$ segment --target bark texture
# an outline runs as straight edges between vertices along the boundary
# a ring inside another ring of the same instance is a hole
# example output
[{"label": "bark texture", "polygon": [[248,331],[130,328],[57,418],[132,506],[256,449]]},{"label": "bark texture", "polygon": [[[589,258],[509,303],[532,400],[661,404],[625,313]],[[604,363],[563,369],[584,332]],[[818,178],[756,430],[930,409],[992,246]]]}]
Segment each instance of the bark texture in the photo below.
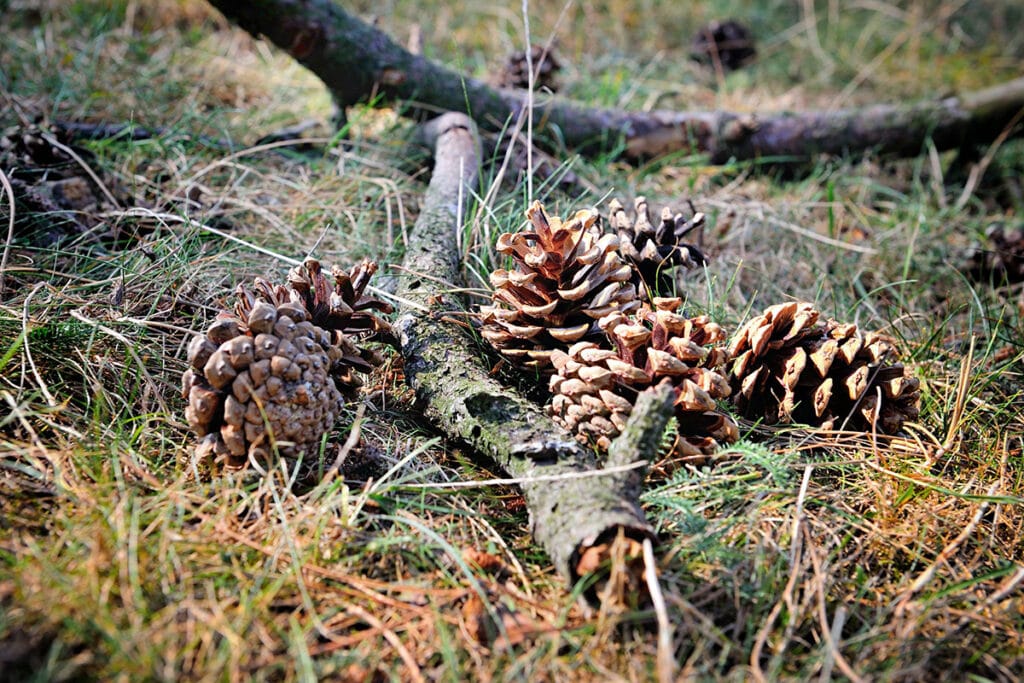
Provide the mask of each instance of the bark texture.
[{"label": "bark texture", "polygon": [[[627,465],[639,460],[650,461],[658,454],[664,432],[675,415],[674,399],[675,393],[670,383],[663,382],[640,393],[624,429],[612,442],[609,448],[605,467],[612,468]],[[621,489],[630,495],[639,497],[641,491],[645,470],[638,468],[623,473]]]},{"label": "bark texture", "polygon": [[557,569],[571,582],[577,579],[576,565],[580,552],[622,528],[628,536],[640,540],[654,535],[637,502],[638,485],[631,472],[600,472],[595,458],[533,403],[490,378],[472,341],[458,325],[445,320],[445,314],[462,307],[456,296],[447,292],[461,286],[456,237],[460,224],[460,201],[464,206],[475,188],[480,153],[473,123],[466,115],[452,113],[429,122],[425,131],[435,150],[435,166],[421,212],[410,235],[398,295],[410,303],[402,309],[395,325],[405,362],[405,373],[426,415],[451,437],[460,439],[494,459],[510,476],[525,480],[521,485],[529,509],[532,534],[548,553]]},{"label": "bark texture", "polygon": [[[940,150],[993,141],[1014,120],[1024,105],[1024,78],[974,93],[911,104],[873,106],[861,109],[756,115],[727,112],[634,112],[589,108],[558,98],[545,98],[534,103],[535,129],[546,131],[581,153],[602,152],[624,143],[624,156],[634,160],[672,152],[708,153],[713,163],[773,155],[796,161],[823,153],[838,154],[871,151],[884,154],[916,155],[930,136]],[[410,53],[383,33],[349,14],[331,0],[210,0],[226,17],[254,35],[263,35],[300,61],[325,83],[342,107],[382,95],[384,101],[404,101],[408,114],[432,117],[443,111],[466,111],[483,129],[497,131],[529,104],[523,91],[499,90]]]}]

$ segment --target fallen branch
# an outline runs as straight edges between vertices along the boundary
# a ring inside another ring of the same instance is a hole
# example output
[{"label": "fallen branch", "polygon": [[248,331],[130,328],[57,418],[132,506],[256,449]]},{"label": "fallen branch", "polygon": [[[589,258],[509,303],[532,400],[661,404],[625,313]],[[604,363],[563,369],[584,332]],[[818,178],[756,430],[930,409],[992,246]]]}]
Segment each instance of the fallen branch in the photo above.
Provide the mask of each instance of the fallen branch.
[{"label": "fallen branch", "polygon": [[[1024,77],[1000,85],[970,94],[901,105],[878,105],[860,109],[756,115],[727,112],[634,112],[590,108],[558,98],[538,98],[534,111],[535,130],[545,130],[582,154],[606,151],[624,142],[624,156],[634,160],[677,151],[708,153],[713,163],[770,156],[781,157],[788,161],[810,158],[820,153],[837,154],[871,151],[883,154],[916,156],[930,137],[939,150],[992,142],[1024,106]],[[415,116],[434,116],[443,111],[466,111],[485,130],[502,131],[507,121],[529,104],[523,91],[499,90],[410,53],[383,33],[349,14],[331,0],[210,0],[225,16],[255,36],[264,35],[315,73],[331,90],[341,108],[372,99],[384,102],[403,101],[406,112]]]},{"label": "fallen branch", "polygon": [[420,214],[409,237],[398,294],[405,301],[395,325],[405,362],[405,374],[427,416],[451,437],[464,441],[495,460],[508,474],[519,480],[530,512],[531,530],[537,542],[545,548],[559,572],[572,582],[579,578],[577,562],[589,548],[620,532],[640,542],[654,535],[636,500],[639,488],[635,472],[618,470],[603,476],[591,476],[599,467],[594,456],[546,416],[538,406],[490,377],[465,330],[445,317],[462,305],[448,290],[461,287],[456,235],[466,201],[475,185],[479,160],[479,146],[473,122],[464,115],[451,113],[429,122],[426,127],[427,138],[435,149],[435,166]]}]

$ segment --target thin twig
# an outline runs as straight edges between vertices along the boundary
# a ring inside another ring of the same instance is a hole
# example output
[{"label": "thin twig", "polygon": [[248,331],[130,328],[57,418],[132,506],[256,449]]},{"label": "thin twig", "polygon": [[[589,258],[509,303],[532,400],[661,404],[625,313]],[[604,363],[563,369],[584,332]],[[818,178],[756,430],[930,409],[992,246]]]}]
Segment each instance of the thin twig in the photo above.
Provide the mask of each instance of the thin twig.
[{"label": "thin twig", "polygon": [[[278,534],[281,543],[285,544],[292,561],[291,567],[303,604],[319,635],[328,640],[332,637],[331,632],[327,629],[319,615],[309,593],[302,571],[303,564],[294,535],[289,525],[289,516],[284,507],[282,499],[274,476],[264,478],[264,483],[270,491],[279,517],[282,533]],[[282,459],[279,463],[283,470],[288,466]],[[293,482],[289,482],[286,489],[290,489]],[[295,470],[300,469],[296,465]]]},{"label": "thin twig", "polygon": [[394,632],[386,626],[377,618],[361,607],[350,604],[344,608],[349,612],[357,616],[378,630],[389,643],[393,646],[407,668],[412,680],[418,683],[425,683],[425,679],[415,659]]},{"label": "thin twig", "polygon": [[675,680],[677,668],[674,653],[674,630],[668,616],[665,600],[658,580],[656,560],[651,539],[643,539],[644,574],[645,580],[655,613],[658,628],[657,645],[657,667],[659,683],[670,683]]},{"label": "thin twig", "polygon": [[138,367],[138,371],[154,390],[153,394],[162,412],[170,414],[171,410],[163,397],[163,392],[158,389],[159,385],[148,371],[145,364],[139,356],[133,343],[127,337],[107,326],[86,316],[81,310],[71,310],[70,315],[80,321],[89,325],[121,342],[125,350],[131,357]]},{"label": "thin twig", "polygon": [[533,125],[534,119],[535,77],[532,60],[532,53],[529,16],[529,0],[522,0],[521,5],[524,28],[525,46],[524,52],[527,65],[528,86],[526,96],[526,109],[527,143],[526,147],[527,163],[526,175],[527,185],[527,203],[531,203],[533,199]]},{"label": "thin twig", "polygon": [[1024,116],[1024,108],[1022,108],[1003,129],[999,135],[989,146],[981,160],[973,166],[960,196],[954,206],[954,211],[961,211],[967,203],[987,169],[994,159],[997,152],[1010,135],[1014,128]]},{"label": "thin twig", "polygon": [[508,485],[518,485],[556,482],[607,476],[622,473],[641,470],[649,464],[645,461],[638,461],[628,464],[591,470],[581,470],[555,475],[540,475],[516,478],[497,478],[481,480],[415,484],[403,484],[401,488],[410,489],[464,489],[493,486]]},{"label": "thin twig", "polygon": [[[895,608],[895,615],[900,616],[905,614],[914,596],[924,588],[934,577],[940,566],[951,558],[963,543],[972,535],[984,516],[989,506],[989,501],[981,503],[969,522],[963,530],[948,544],[943,548],[934,561],[923,571],[919,575],[903,593]],[[988,495],[991,496],[999,485],[999,481],[988,488]]]},{"label": "thin twig", "polygon": [[185,181],[179,185],[179,192],[190,186],[203,176],[240,158],[258,153],[283,147],[294,146],[298,144],[328,144],[334,141],[334,138],[310,138],[299,140],[284,140],[255,145],[230,154],[209,164],[198,171]]},{"label": "thin twig", "polygon": [[24,337],[24,348],[26,360],[37,383],[47,402],[50,407],[57,407],[57,402],[54,397],[50,392],[37,367],[34,361],[30,347],[28,323],[30,318],[29,313],[29,308],[30,302],[37,292],[47,284],[44,282],[40,282],[35,285],[26,297],[23,304],[22,319],[22,330]]},{"label": "thin twig", "polygon": [[9,203],[9,213],[8,230],[0,263],[0,301],[2,301],[4,293],[6,268],[13,239],[15,223],[15,199],[12,186],[7,176],[0,167],[0,180]]},{"label": "thin twig", "polygon": [[962,360],[955,394],[955,400],[947,434],[942,446],[943,450],[948,451],[960,433],[960,426],[965,412],[968,392],[970,384],[976,337],[972,334],[970,341],[967,354]]},{"label": "thin twig", "polygon": [[802,545],[802,537],[800,533],[800,525],[803,514],[803,506],[807,491],[813,466],[808,464],[805,468],[792,524],[791,535],[792,542],[790,556],[791,569],[787,583],[780,598],[776,602],[765,621],[757,633],[750,657],[750,664],[754,678],[761,682],[767,680],[760,664],[761,653],[771,632],[772,628],[784,605],[792,606],[792,597],[799,572],[798,562]]},{"label": "thin twig", "polygon": [[834,247],[841,249],[869,255],[877,254],[877,250],[873,248],[846,242],[825,236],[774,216],[769,215],[764,218],[768,222],[793,232],[803,237]]},{"label": "thin twig", "polygon": [[120,203],[107,188],[105,184],[86,162],[70,147],[61,143],[48,133],[42,133],[42,137],[47,143],[68,155],[85,171],[113,206],[119,206]]},{"label": "thin twig", "polygon": [[359,403],[356,415],[352,422],[350,433],[344,444],[339,449],[338,454],[331,468],[332,472],[340,473],[345,460],[350,452],[358,445],[361,435],[361,429],[366,407],[364,403]]},{"label": "thin twig", "polygon": [[[294,266],[302,265],[302,261],[281,254],[265,247],[260,246],[191,218],[173,214],[156,212],[152,210],[140,207],[135,207],[122,211],[106,213],[105,216],[117,215],[133,217],[147,217],[162,221],[167,221],[182,224],[205,231],[254,251]],[[389,299],[404,306],[414,307],[424,312],[430,310],[425,307],[373,286],[367,285],[365,290],[383,298]]]},{"label": "thin twig", "polygon": [[828,622],[827,607],[824,587],[825,575],[815,549],[810,530],[805,526],[803,530],[807,551],[815,577],[814,586],[817,601],[819,621],[822,628],[822,633],[828,649],[826,662],[823,666],[820,679],[823,683],[831,679],[831,669],[833,665],[838,666],[841,672],[854,683],[860,683],[864,680],[853,670],[839,649],[838,644],[846,614],[844,606],[840,605],[835,614],[831,628]]}]

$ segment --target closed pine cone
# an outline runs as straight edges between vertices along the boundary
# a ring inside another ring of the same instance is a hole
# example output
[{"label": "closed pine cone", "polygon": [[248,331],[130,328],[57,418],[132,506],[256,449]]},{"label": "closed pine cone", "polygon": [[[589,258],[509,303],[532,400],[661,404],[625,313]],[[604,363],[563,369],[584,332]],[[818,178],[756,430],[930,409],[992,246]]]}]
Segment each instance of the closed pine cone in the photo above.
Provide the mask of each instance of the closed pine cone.
[{"label": "closed pine cone", "polygon": [[738,429],[730,417],[718,409],[717,400],[728,397],[730,390],[727,380],[718,370],[725,359],[725,350],[715,346],[725,338],[722,329],[705,316],[687,318],[677,313],[681,299],[655,298],[655,310],[645,307],[632,316],[615,312],[602,320],[601,325],[616,350],[604,348],[593,342],[577,342],[565,352],[557,351],[551,355],[557,373],[549,380],[553,396],[549,411],[554,418],[585,443],[591,443],[604,451],[623,429],[639,392],[663,381],[671,382],[676,391],[675,412],[676,437],[670,456],[696,463],[702,462],[722,444],[733,443],[738,437]]},{"label": "closed pine cone", "polygon": [[838,429],[869,431],[876,427],[881,432],[891,434],[898,432],[906,421],[918,418],[920,393],[918,380],[909,376],[902,365],[893,361],[896,355],[893,339],[880,334],[860,331],[856,325],[819,320],[820,314],[810,303],[791,302],[770,307],[749,322],[735,335],[730,344],[730,380],[733,390],[733,401],[741,413],[751,419],[762,419],[766,424],[794,422]]},{"label": "closed pine cone", "polygon": [[[359,347],[341,324],[328,330],[312,322],[330,320],[331,305],[317,307],[331,296],[316,261],[311,260],[289,272],[289,286],[275,286],[257,277],[254,294],[239,285],[234,313],[222,313],[203,335],[195,335],[188,347],[189,368],[183,375],[183,396],[188,402],[185,415],[191,429],[200,437],[196,456],[211,454],[224,458],[229,467],[240,468],[251,458],[264,463],[275,448],[284,457],[309,459],[318,452],[323,435],[331,430],[347,397],[354,397],[362,383],[355,371],[366,372],[381,362],[378,353]],[[304,277],[321,291],[305,303],[303,286],[294,284]],[[353,269],[353,275],[373,271],[372,264],[364,263]],[[383,330],[387,324],[378,319],[374,324]]]},{"label": "closed pine cone", "polygon": [[682,213],[673,213],[669,207],[663,208],[660,219],[656,224],[652,222],[646,198],[638,196],[634,202],[634,215],[630,218],[621,202],[614,198],[609,204],[609,224],[619,237],[621,252],[635,269],[634,282],[638,289],[643,287],[657,295],[668,295],[672,293],[676,268],[692,269],[705,265],[708,260],[696,246],[681,242],[683,237],[692,231],[703,227],[705,220],[704,213],[690,211],[688,217]]},{"label": "closed pine cone", "polygon": [[581,210],[565,223],[555,216],[548,216],[538,201],[525,212],[533,230],[501,234],[496,247],[500,253],[512,256],[513,268],[495,270],[489,278],[495,288],[492,305],[480,307],[481,335],[504,356],[519,367],[548,370],[552,350],[565,348],[576,342],[603,337],[596,321],[612,312],[628,312],[640,306],[629,268],[618,255],[619,239],[613,235],[602,235],[596,224],[600,217],[595,210]]}]

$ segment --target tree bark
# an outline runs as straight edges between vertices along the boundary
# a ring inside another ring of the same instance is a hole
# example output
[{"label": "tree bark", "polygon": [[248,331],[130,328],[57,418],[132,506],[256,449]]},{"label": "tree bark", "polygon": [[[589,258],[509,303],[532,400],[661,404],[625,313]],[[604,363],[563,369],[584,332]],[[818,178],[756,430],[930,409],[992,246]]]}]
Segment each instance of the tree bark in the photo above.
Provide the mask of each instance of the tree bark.
[{"label": "tree bark", "polygon": [[410,234],[397,294],[405,303],[395,324],[405,362],[405,374],[427,416],[449,436],[462,440],[495,460],[508,474],[520,481],[530,514],[531,531],[539,544],[548,552],[557,570],[572,582],[579,578],[576,568],[581,552],[622,529],[629,538],[641,540],[655,536],[637,503],[638,487],[631,470],[601,471],[594,456],[545,415],[540,407],[490,377],[468,335],[445,316],[462,307],[456,296],[446,293],[461,286],[456,236],[463,210],[476,186],[479,146],[473,122],[464,115],[451,113],[427,123],[426,134],[435,149],[435,165],[421,212]]},{"label": "tree bark", "polygon": [[[624,157],[635,160],[672,152],[707,153],[713,163],[776,156],[789,161],[805,160],[816,155],[867,152],[905,156],[918,154],[929,137],[939,150],[993,141],[1007,126],[1017,126],[1024,103],[1024,77],[1004,84],[974,93],[905,105],[878,105],[861,109],[756,115],[727,112],[634,112],[590,108],[557,98],[539,98],[534,107],[535,130],[544,130],[580,153],[605,152],[622,143]],[[327,85],[342,108],[380,95],[385,102],[403,101],[408,114],[430,117],[444,111],[466,111],[484,130],[499,131],[529,103],[525,92],[496,89],[410,53],[381,32],[349,14],[331,0],[210,0],[211,4],[251,34],[265,36],[309,68]]]}]

